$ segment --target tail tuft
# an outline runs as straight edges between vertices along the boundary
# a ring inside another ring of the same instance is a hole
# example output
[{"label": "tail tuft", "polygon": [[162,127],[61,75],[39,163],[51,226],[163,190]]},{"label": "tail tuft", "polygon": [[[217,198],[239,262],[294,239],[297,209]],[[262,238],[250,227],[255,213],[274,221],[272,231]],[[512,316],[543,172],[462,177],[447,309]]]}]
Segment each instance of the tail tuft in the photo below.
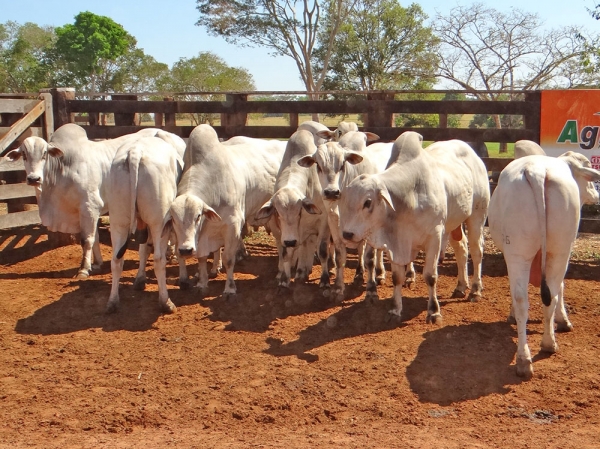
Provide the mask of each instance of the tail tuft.
[{"label": "tail tuft", "polygon": [[541,282],[541,296],[543,304],[547,307],[550,306],[552,298],[551,297],[551,293],[548,286],[546,281],[545,276],[543,276]]}]

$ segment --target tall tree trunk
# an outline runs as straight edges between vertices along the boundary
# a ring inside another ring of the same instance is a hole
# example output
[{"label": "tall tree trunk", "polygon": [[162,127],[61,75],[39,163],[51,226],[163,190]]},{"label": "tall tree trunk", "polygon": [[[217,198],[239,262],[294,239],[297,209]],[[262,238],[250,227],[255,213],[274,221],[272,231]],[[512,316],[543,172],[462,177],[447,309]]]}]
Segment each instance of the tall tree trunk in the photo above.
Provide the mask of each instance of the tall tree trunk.
[{"label": "tall tree trunk", "polygon": [[[502,123],[501,125],[500,115],[497,114],[493,116],[495,124],[497,129],[502,129]],[[499,147],[499,153],[507,153],[507,143],[505,142],[500,142]]]}]

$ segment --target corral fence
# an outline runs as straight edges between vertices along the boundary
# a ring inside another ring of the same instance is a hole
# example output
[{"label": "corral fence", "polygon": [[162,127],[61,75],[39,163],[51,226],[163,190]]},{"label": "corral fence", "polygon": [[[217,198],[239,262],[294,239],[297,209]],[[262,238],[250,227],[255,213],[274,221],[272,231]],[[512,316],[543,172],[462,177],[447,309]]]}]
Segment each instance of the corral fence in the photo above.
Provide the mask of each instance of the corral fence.
[{"label": "corral fence", "polygon": [[[157,127],[187,138],[195,126],[192,120],[181,117],[209,117],[219,137],[226,139],[238,135],[260,138],[288,139],[296,130],[299,123],[317,114],[320,118],[335,117],[339,121],[350,116],[358,116],[359,129],[379,134],[382,141],[394,141],[403,131],[417,131],[428,141],[446,140],[455,138],[474,143],[492,142],[511,143],[523,139],[540,142],[541,91],[524,91],[504,92],[511,100],[499,101],[476,100],[477,92],[469,94],[462,91],[415,91],[321,92],[318,100],[306,99],[306,92],[209,92],[116,94],[112,93],[78,95],[73,88],[48,89],[36,95],[44,98],[46,114],[33,120],[33,116],[29,116],[30,125],[41,127],[42,135],[47,138],[53,130],[67,123],[78,123],[85,129],[90,139],[108,139],[135,132],[146,127]],[[16,165],[8,172],[3,169],[4,160],[0,165],[0,181],[7,185],[0,186],[0,202],[7,202],[9,214],[21,212],[18,208],[32,196],[18,197],[21,191],[30,196],[25,186],[13,186],[24,180],[24,176],[6,174],[18,171]],[[457,118],[476,114],[511,117],[506,128],[470,128],[468,120],[457,120]],[[437,127],[406,126],[410,121],[396,119],[415,114],[435,115]],[[19,113],[24,117],[28,115],[25,111],[5,110],[11,99],[0,96],[0,123],[3,127]],[[512,159],[481,157],[490,172],[500,172]],[[18,138],[1,138],[0,155],[18,145],[24,135]],[[582,220],[579,231],[600,233],[597,220]],[[410,98],[420,93],[432,93],[444,100],[416,100]],[[0,219],[0,228],[28,224],[15,219]],[[276,116],[281,118],[279,123],[267,124],[253,118],[257,117]],[[21,129],[10,128],[13,137]],[[455,99],[460,92],[466,99]]]}]

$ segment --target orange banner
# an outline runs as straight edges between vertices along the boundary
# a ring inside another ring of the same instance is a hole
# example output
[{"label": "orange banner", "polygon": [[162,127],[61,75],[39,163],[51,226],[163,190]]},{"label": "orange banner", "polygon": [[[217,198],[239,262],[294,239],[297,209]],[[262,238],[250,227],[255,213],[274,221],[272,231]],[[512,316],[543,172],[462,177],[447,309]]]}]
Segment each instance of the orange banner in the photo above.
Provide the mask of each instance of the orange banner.
[{"label": "orange banner", "polygon": [[558,156],[569,150],[578,152],[586,155],[596,169],[600,169],[600,90],[549,90],[542,92],[541,107],[540,144],[549,156]]}]

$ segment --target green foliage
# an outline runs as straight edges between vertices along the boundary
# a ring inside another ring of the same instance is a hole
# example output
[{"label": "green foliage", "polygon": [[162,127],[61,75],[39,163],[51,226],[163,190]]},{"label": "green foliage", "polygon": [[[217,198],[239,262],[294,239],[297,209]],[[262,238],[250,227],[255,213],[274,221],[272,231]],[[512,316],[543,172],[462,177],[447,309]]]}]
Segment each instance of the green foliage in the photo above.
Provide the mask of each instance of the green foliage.
[{"label": "green foliage", "polygon": [[122,26],[108,17],[96,15],[90,12],[81,12],[75,18],[75,22],[56,29],[57,39],[55,47],[56,63],[63,66],[62,76],[63,80],[70,81],[78,87],[88,87],[91,92],[96,92],[100,75],[106,72],[108,66],[126,53],[135,47],[136,41]]},{"label": "green foliage", "polygon": [[[250,73],[245,69],[228,66],[223,59],[211,52],[201,52],[197,57],[189,58],[182,58],[173,65],[169,74],[161,78],[157,83],[157,87],[163,91],[186,93],[183,99],[192,100],[202,99],[206,100],[221,101],[225,99],[225,95],[203,95],[202,92],[210,92],[251,91],[255,90],[254,82]],[[217,118],[217,114],[182,114],[191,119],[194,124],[211,123]]]},{"label": "green foliage", "polygon": [[49,54],[56,39],[54,31],[51,27],[41,27],[32,23],[27,23],[20,25],[14,22],[8,22],[0,25],[0,92],[34,92],[48,85],[50,75],[52,67],[49,63]]},{"label": "green foliage", "polygon": [[[333,50],[329,64],[329,71],[324,84],[324,90],[334,90],[427,89],[432,87],[435,81],[437,39],[429,28],[422,25],[427,17],[419,5],[413,4],[406,8],[393,0],[358,0],[346,20],[340,27],[333,40]],[[324,30],[320,35],[320,46],[315,52],[314,62],[317,66],[324,61],[329,43],[327,39],[329,30]]]}]

